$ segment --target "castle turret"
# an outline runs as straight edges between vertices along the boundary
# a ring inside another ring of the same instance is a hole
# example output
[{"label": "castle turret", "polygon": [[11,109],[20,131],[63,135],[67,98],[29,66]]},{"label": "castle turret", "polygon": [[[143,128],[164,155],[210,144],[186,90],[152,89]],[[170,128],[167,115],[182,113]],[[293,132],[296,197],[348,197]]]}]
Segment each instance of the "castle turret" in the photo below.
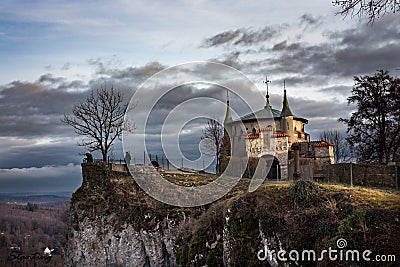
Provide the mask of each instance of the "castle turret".
[{"label": "castle turret", "polygon": [[227,91],[227,105],[225,117],[224,122],[224,124],[231,122],[232,122],[232,117],[231,113],[230,104],[228,92],[228,89]]},{"label": "castle turret", "polygon": [[285,80],[284,82],[284,91],[283,104],[281,113],[281,117],[287,117],[292,116],[293,118],[293,114],[289,106],[288,100],[287,98],[285,84]]},{"label": "castle turret", "polygon": [[284,82],[284,89],[283,104],[280,116],[281,116],[282,120],[281,121],[281,131],[286,134],[290,134],[289,141],[289,145],[294,142],[293,137],[293,114],[290,108],[286,93],[285,80]]}]

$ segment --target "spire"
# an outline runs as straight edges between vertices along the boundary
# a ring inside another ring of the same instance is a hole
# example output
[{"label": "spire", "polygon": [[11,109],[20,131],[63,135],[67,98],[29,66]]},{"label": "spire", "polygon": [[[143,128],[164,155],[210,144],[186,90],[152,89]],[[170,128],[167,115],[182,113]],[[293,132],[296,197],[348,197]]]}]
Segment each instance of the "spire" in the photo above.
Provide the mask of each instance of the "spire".
[{"label": "spire", "polygon": [[268,81],[268,77],[266,75],[266,80],[262,82],[265,84],[266,84],[267,88],[266,100],[266,104],[264,108],[266,109],[268,109],[266,108],[271,109],[270,100],[269,102],[269,97],[268,84],[272,82],[269,79]]},{"label": "spire", "polygon": [[281,117],[284,117],[293,116],[293,114],[291,110],[290,109],[286,93],[285,80],[284,81],[284,91],[283,104],[281,113]]},{"label": "spire", "polygon": [[231,113],[230,104],[228,90],[226,91],[227,97],[227,106],[225,118],[224,123],[228,123],[232,121],[232,117]]}]

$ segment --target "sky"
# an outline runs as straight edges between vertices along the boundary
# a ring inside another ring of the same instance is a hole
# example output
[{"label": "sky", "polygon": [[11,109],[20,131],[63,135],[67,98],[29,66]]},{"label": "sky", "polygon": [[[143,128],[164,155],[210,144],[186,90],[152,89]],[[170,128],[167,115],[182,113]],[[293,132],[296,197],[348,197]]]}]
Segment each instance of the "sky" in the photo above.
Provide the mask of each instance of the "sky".
[{"label": "sky", "polygon": [[[262,82],[267,74],[271,82],[269,86],[272,108],[281,109],[283,83],[285,79],[291,109],[295,115],[309,119],[306,129],[313,139],[318,139],[320,132],[329,129],[345,130],[345,126],[336,120],[340,117],[349,117],[354,107],[347,105],[346,98],[350,95],[354,75],[370,75],[379,69],[389,70],[392,75],[397,75],[400,67],[400,15],[388,14],[371,25],[361,18],[344,18],[336,14],[339,10],[328,0],[282,1],[226,1],[192,0],[168,1],[34,1],[2,0],[0,7],[0,192],[55,191],[74,191],[81,183],[81,164],[85,149],[76,145],[80,139],[70,127],[61,123],[62,115],[71,113],[73,106],[87,97],[89,91],[103,86],[112,86],[123,91],[127,101],[136,92],[142,83],[158,72],[182,63],[208,61],[225,64],[236,69],[251,80],[260,91],[248,89],[248,98],[254,100],[251,104],[262,108],[264,100],[259,91],[265,94],[265,87]],[[155,129],[160,128],[160,118],[166,118],[166,112],[188,99],[207,96],[225,102],[225,90],[216,86],[187,85],[176,88],[169,96],[165,95],[159,105],[167,108],[156,110],[149,125]],[[204,119],[195,119],[184,125],[168,125],[174,129],[179,129],[179,143],[184,147],[183,154],[198,150]],[[195,116],[205,105],[183,107],[183,113]],[[117,142],[111,154],[116,158],[123,158],[121,142]],[[211,104],[206,108],[218,116],[224,113],[220,106]],[[207,68],[198,68],[205,77],[212,76]],[[149,146],[149,152],[157,153],[157,146]],[[243,115],[244,109],[237,108],[238,116]],[[142,154],[133,147],[131,154]],[[139,114],[142,109],[139,104],[135,109]],[[238,103],[232,95],[232,106]],[[144,97],[139,103],[146,103],[148,98]],[[135,121],[136,126],[140,126],[141,121]],[[148,134],[149,141],[155,136]]]}]

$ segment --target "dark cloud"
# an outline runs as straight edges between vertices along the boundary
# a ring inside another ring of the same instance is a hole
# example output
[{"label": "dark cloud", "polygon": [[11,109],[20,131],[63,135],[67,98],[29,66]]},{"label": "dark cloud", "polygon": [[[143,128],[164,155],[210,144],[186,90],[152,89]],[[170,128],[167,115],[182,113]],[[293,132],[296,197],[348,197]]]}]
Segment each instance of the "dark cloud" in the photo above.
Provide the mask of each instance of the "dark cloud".
[{"label": "dark cloud", "polygon": [[106,62],[99,58],[96,59],[89,59],[88,63],[96,67],[96,75],[105,75],[112,79],[118,79],[116,80],[125,79],[130,79],[139,82],[162,70],[167,67],[158,62],[150,62],[143,66],[138,67],[134,67],[120,68],[113,61],[109,62]]},{"label": "dark cloud", "polygon": [[63,77],[57,77],[50,73],[43,74],[34,82],[27,82],[15,81],[0,87],[0,128],[1,136],[20,136],[25,138],[32,137],[39,137],[48,135],[57,136],[71,136],[72,130],[61,122],[62,115],[71,113],[73,106],[86,98],[89,92],[88,88],[95,89],[105,86],[109,87],[113,86],[123,92],[126,100],[128,101],[139,83],[151,75],[165,68],[166,67],[156,62],[151,62],[143,66],[124,68],[125,69],[111,68],[106,68],[107,64],[99,59],[97,60],[91,60],[91,64],[96,64],[96,71],[98,75],[108,75],[109,77],[94,78],[87,83],[80,80],[69,80]]},{"label": "dark cloud", "polygon": [[[325,99],[317,100],[313,100],[301,97],[302,91],[298,89],[288,89],[287,92],[288,99],[290,107],[295,116],[302,117],[307,119],[314,125],[314,121],[323,118],[330,120],[332,118],[335,122],[340,117],[347,117],[355,108],[346,104],[348,103],[338,101],[335,97],[330,97]],[[283,97],[282,94],[270,94],[270,98],[271,104],[273,109],[281,110],[282,108]]]},{"label": "dark cloud", "polygon": [[59,77],[54,77],[52,74],[48,73],[46,74],[41,75],[37,81],[39,83],[43,83],[48,82],[52,84],[61,82],[65,80],[65,78]]},{"label": "dark cloud", "polygon": [[332,97],[328,100],[321,100],[319,101],[293,97],[289,98],[290,104],[293,108],[292,110],[296,115],[301,116],[310,120],[311,121],[316,118],[333,118],[337,120],[340,117],[347,116],[355,107],[349,106],[345,103],[337,101],[336,99]]},{"label": "dark cloud", "polygon": [[223,32],[215,35],[211,37],[204,40],[202,46],[207,48],[209,47],[216,46],[229,43],[233,43],[235,39],[240,37],[242,33],[241,34],[241,30],[237,29],[239,30],[227,31]]},{"label": "dark cloud", "polygon": [[55,88],[50,85],[41,84],[45,81],[57,83],[65,79],[51,77],[53,75],[43,75],[38,79],[42,82],[34,83],[15,81],[7,85],[0,88],[0,128],[1,136],[29,136],[33,137],[37,136],[58,134],[60,135],[71,134],[65,128],[60,120],[63,114],[71,112],[73,105],[86,96],[87,91],[69,91],[69,89],[75,89],[82,82],[63,82]]},{"label": "dark cloud", "polygon": [[[69,163],[79,164],[82,162],[83,156],[78,154],[85,152],[84,148],[80,148],[76,146],[76,141],[71,138],[60,138],[52,140],[50,136],[43,136],[43,139],[38,139],[12,140],[14,139],[9,140],[8,146],[3,146],[0,158],[0,169],[37,167],[38,168],[49,165],[55,166],[68,164]],[[48,137],[48,142],[42,142]]]},{"label": "dark cloud", "polygon": [[334,64],[331,57],[332,52],[328,46],[322,44],[320,45],[311,45],[304,43],[299,43],[288,46],[286,43],[281,43],[274,47],[278,53],[275,56],[268,59],[267,64],[277,71],[284,73],[292,73],[298,75],[324,75],[328,73],[323,72]]},{"label": "dark cloud", "polygon": [[321,16],[315,17],[311,14],[303,14],[300,18],[299,26],[303,26],[305,28],[302,30],[306,31],[304,30],[314,29],[320,26],[323,22],[322,23],[322,18]]},{"label": "dark cloud", "polygon": [[281,42],[276,44],[272,47],[272,51],[293,51],[298,50],[301,46],[301,44],[299,43],[293,43],[288,45],[287,40]]},{"label": "dark cloud", "polygon": [[343,77],[351,79],[355,75],[374,73],[378,69],[386,69],[390,70],[396,68],[400,59],[400,44],[398,40],[400,36],[400,27],[398,27],[399,19],[393,19],[392,23],[386,28],[379,26],[360,26],[360,28],[338,32],[330,35],[332,42],[327,42],[318,44],[298,43],[288,45],[285,41],[274,45],[271,50],[277,53],[266,60],[277,71],[284,73],[291,73],[309,77],[321,75],[331,78],[336,77]]},{"label": "dark cloud", "polygon": [[[363,25],[345,30],[324,33],[325,41],[318,43],[311,43],[300,40],[292,43],[285,40],[271,44],[269,48],[266,42],[255,42],[250,46],[233,46],[241,36],[241,31],[236,30],[228,31],[210,38],[203,42],[203,47],[209,47],[223,44],[227,44],[224,54],[215,60],[236,68],[245,73],[262,76],[266,74],[283,78],[295,85],[327,87],[337,81],[346,81],[350,83],[355,75],[373,74],[377,69],[393,70],[399,67],[400,57],[400,16],[389,16],[373,25]],[[301,16],[299,23],[305,27],[318,27],[324,20],[320,17],[316,17],[306,14]],[[277,38],[273,37],[271,41]]]},{"label": "dark cloud", "polygon": [[320,138],[321,133],[328,130],[337,130],[340,132],[344,133],[346,132],[346,128],[345,124],[338,122],[336,118],[314,118],[314,119],[310,121],[305,130],[310,134],[311,140],[319,140]]},{"label": "dark cloud", "polygon": [[400,55],[398,52],[400,49],[400,44],[399,40],[400,36],[400,17],[396,16],[390,16],[372,25],[363,25],[355,28],[329,34],[328,36],[339,45],[335,46],[324,43],[324,49],[327,53],[327,56],[334,65],[328,65],[316,64],[315,69],[320,69],[320,72],[327,75],[332,74],[349,77],[356,75],[373,73],[378,69],[384,69],[391,70],[397,67],[400,60]]},{"label": "dark cloud", "polygon": [[[338,117],[348,117],[354,109],[354,107],[342,102],[338,101],[334,98],[326,99],[317,101],[295,96],[302,93],[292,90],[288,92],[288,98],[291,109],[295,116],[307,119],[309,122],[305,130],[311,135],[311,140],[317,140],[321,132],[330,129],[336,129],[342,131],[346,128],[344,124],[338,122]],[[275,109],[281,110],[282,106],[282,95],[271,94],[272,107]]]},{"label": "dark cloud", "polygon": [[87,86],[83,81],[79,80],[72,80],[74,81],[69,81],[63,82],[57,86],[57,89],[62,90],[70,90],[86,88]]},{"label": "dark cloud", "polygon": [[250,28],[244,29],[244,28],[222,32],[204,40],[201,46],[207,48],[215,46],[226,45],[231,45],[236,46],[238,45],[243,46],[247,46],[257,44],[271,39],[276,36],[280,27],[284,26],[274,27],[267,26],[258,30],[254,30]]},{"label": "dark cloud", "polygon": [[388,43],[376,48],[372,46],[368,47],[361,48],[353,47],[347,47],[339,50],[335,53],[334,58],[339,68],[334,69],[340,75],[347,76],[371,74],[375,72],[378,69],[392,70],[399,66],[400,58],[400,54],[397,52],[400,51],[400,43]]},{"label": "dark cloud", "polygon": [[[68,163],[79,164],[84,156],[79,154],[85,152],[85,148],[76,145],[80,140],[71,128],[61,122],[62,115],[71,113],[73,106],[86,98],[90,92],[89,87],[94,86],[108,84],[108,80],[94,78],[88,83],[78,80],[69,80],[63,77],[57,77],[50,73],[42,74],[35,82],[26,82],[16,81],[0,86],[0,145],[2,153],[0,155],[0,168],[22,168],[35,167],[40,168],[47,165],[59,166]],[[122,154],[121,146],[117,141],[114,151],[118,155]],[[124,86],[125,93],[132,94],[126,85]],[[112,80],[111,84],[118,80]],[[116,86],[121,85],[117,81]],[[99,87],[91,87],[95,89]]]},{"label": "dark cloud", "polygon": [[300,25],[307,24],[314,25],[319,23],[321,18],[322,17],[314,17],[310,14],[303,14],[300,18],[300,23],[299,23]]},{"label": "dark cloud", "polygon": [[212,61],[221,63],[232,67],[237,69],[241,69],[241,62],[239,61],[239,57],[241,53],[238,51],[234,51],[234,52],[223,55],[217,59],[212,60]]},{"label": "dark cloud", "polygon": [[104,73],[97,73],[100,74],[106,74],[115,79],[127,79],[125,78],[133,79],[142,80],[166,68],[167,67],[157,62],[150,62],[144,66],[137,68],[139,67],[130,67],[123,69],[115,69],[107,70],[106,69]]},{"label": "dark cloud", "polygon": [[81,169],[79,165],[68,164],[70,165],[54,166],[47,166],[39,168],[33,167],[28,168],[0,169],[0,191],[3,192],[73,192],[82,184]]},{"label": "dark cloud", "polygon": [[399,38],[400,34],[400,24],[399,26],[400,18],[394,15],[385,17],[371,25],[362,25],[358,27],[340,31],[336,31],[327,33],[327,36],[333,40],[338,41],[342,45],[346,47],[358,47],[361,49],[367,47],[371,47],[375,46],[378,49],[377,45],[382,44],[386,44],[394,42],[398,43]]},{"label": "dark cloud", "polygon": [[352,88],[352,86],[339,85],[335,85],[335,86],[326,87],[321,89],[319,89],[319,91],[325,93],[341,95],[346,96],[350,96]]},{"label": "dark cloud", "polygon": [[[66,78],[62,77],[56,77],[52,74],[50,73],[46,73],[48,74],[41,75],[37,81],[36,80],[36,84],[41,84],[45,86],[51,86],[48,88],[55,89],[66,90],[83,89],[87,86],[83,81],[79,80],[68,81]],[[13,83],[17,84],[19,82],[17,81]]]}]

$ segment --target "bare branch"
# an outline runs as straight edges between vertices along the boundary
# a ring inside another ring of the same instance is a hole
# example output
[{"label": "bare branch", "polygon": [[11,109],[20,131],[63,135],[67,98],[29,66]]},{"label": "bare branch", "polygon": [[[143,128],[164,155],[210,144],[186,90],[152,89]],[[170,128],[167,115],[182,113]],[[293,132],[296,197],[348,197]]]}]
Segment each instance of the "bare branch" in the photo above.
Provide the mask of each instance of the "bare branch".
[{"label": "bare branch", "polygon": [[128,104],[124,102],[122,93],[112,87],[109,89],[102,87],[100,89],[92,90],[86,101],[80,103],[74,106],[72,113],[72,115],[64,115],[62,122],[71,126],[77,134],[85,137],[79,145],[87,147],[91,151],[100,151],[103,157],[103,161],[107,159],[107,155],[116,139],[120,139],[124,130],[133,131],[134,127],[134,123],[126,122],[124,120],[125,113],[128,108]]},{"label": "bare branch", "polygon": [[220,157],[222,145],[222,141],[224,136],[224,127],[217,121],[213,119],[210,119],[205,126],[205,129],[203,130],[203,134],[201,138],[204,141],[203,144],[206,149],[205,153],[210,156],[215,156],[216,158],[216,170],[217,174],[219,172],[220,162]]},{"label": "bare branch", "polygon": [[395,13],[400,11],[400,0],[334,0],[332,2],[334,6],[340,6],[341,11],[337,13],[346,17],[349,15],[352,17],[359,16],[357,17],[362,17],[367,16],[369,23],[373,23],[377,19],[385,15],[390,12]]}]

